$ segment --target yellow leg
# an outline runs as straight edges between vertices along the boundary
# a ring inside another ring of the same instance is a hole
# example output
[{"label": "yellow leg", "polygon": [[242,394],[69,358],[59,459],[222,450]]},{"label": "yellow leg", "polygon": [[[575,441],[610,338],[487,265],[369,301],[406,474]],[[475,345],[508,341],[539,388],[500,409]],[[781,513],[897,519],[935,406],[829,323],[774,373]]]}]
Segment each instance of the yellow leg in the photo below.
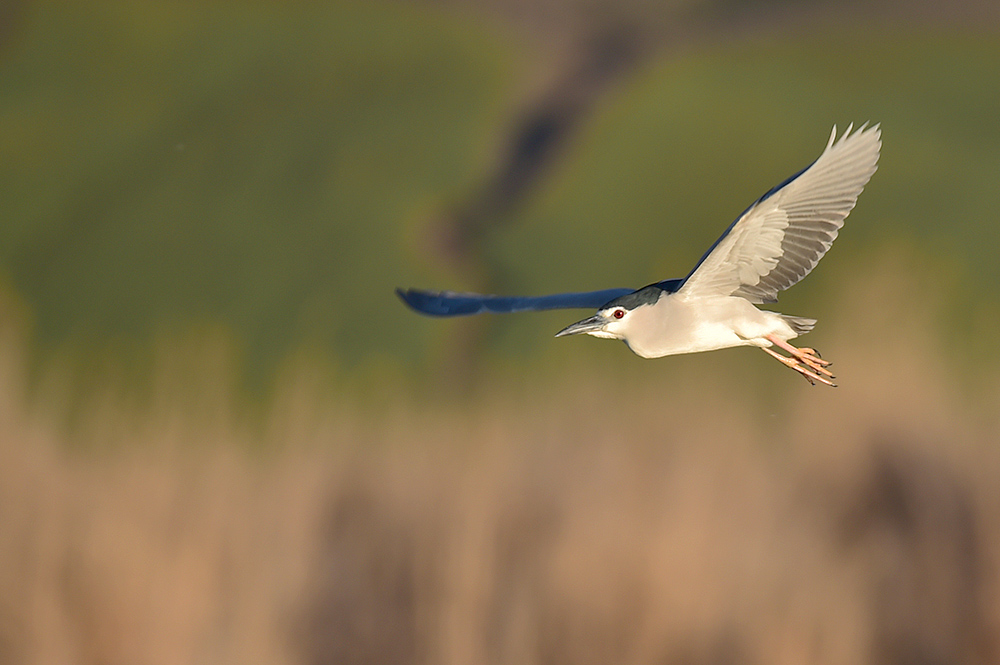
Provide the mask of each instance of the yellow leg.
[{"label": "yellow leg", "polygon": [[784,364],[803,375],[812,385],[817,381],[833,387],[837,386],[830,380],[836,378],[827,368],[831,363],[822,359],[814,349],[808,348],[797,348],[776,337],[770,335],[765,338],[789,353],[790,357],[784,356],[765,346],[764,350]]}]

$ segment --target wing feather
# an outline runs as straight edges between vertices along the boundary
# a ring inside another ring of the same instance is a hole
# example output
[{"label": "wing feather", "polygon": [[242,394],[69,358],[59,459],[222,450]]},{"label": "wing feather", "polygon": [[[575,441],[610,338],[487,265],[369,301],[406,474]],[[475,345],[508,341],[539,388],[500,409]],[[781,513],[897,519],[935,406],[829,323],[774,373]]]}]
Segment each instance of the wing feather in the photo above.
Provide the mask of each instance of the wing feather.
[{"label": "wing feather", "polygon": [[523,311],[534,311],[577,308],[596,309],[613,299],[634,292],[630,287],[589,292],[559,294],[533,297],[515,297],[444,291],[440,292],[414,289],[397,289],[396,293],[409,307],[422,314],[444,317],[470,315],[482,313],[511,313]]},{"label": "wing feather", "polygon": [[[512,313],[524,311],[538,311],[558,309],[598,309],[615,299],[637,291],[630,288],[618,288],[587,292],[566,293],[541,296],[506,296],[397,288],[396,292],[400,299],[414,310],[425,315],[444,317],[471,315],[482,313]],[[683,279],[670,279],[652,285],[670,293],[674,292],[682,285]]]},{"label": "wing feather", "polygon": [[838,140],[835,126],[824,152],[814,163],[763,196],[742,214],[715,243],[688,276],[678,293],[690,297],[737,295],[756,303],[776,302],[778,292],[789,288],[808,274],[832,245],[861,192],[876,169],[881,145],[879,126],[865,126],[852,133],[852,126]]}]

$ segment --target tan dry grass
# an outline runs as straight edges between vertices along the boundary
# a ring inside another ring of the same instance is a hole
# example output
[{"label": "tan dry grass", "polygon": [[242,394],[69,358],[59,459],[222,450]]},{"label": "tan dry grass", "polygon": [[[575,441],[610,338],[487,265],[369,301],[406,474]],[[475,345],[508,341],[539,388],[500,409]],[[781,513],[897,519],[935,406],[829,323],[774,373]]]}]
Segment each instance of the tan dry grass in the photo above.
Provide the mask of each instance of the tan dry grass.
[{"label": "tan dry grass", "polygon": [[711,372],[677,390],[676,375],[631,386],[599,386],[592,378],[539,385],[523,396],[489,396],[476,406],[402,406],[374,423],[360,418],[301,371],[279,392],[263,430],[242,426],[224,382],[199,390],[199,408],[191,409],[183,382],[165,379],[147,412],[134,413],[106,395],[73,435],[55,428],[25,396],[16,336],[6,335],[0,380],[0,661],[15,663],[575,663],[995,663],[1000,565],[1000,464],[993,412],[969,406],[925,335],[927,321],[903,321],[911,335],[888,337],[914,309],[886,307],[900,291],[885,277],[856,304],[846,305],[833,320],[869,322],[868,334],[893,342],[880,348],[858,344],[853,330],[831,331],[827,348],[850,388],[788,390],[786,401],[761,414],[742,386]]}]

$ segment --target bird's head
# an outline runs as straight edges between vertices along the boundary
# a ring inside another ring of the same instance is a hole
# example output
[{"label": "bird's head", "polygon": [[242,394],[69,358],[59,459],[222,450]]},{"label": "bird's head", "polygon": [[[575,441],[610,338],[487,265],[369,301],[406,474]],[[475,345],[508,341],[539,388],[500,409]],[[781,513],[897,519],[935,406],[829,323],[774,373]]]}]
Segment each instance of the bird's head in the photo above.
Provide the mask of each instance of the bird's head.
[{"label": "bird's head", "polygon": [[636,321],[636,314],[645,308],[653,306],[665,292],[660,286],[652,285],[615,299],[602,306],[596,314],[566,327],[554,336],[559,337],[580,334],[587,334],[601,338],[628,340],[630,328]]}]

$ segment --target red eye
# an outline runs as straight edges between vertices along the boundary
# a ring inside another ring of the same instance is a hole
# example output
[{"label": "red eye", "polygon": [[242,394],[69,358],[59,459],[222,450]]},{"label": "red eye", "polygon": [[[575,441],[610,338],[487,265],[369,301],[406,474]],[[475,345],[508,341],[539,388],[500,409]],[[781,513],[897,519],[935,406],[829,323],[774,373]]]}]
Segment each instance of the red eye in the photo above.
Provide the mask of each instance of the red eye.
[{"label": "red eye", "polygon": [[621,309],[618,309],[613,312],[612,316],[616,319],[620,319],[624,317],[625,313],[625,311]]}]

